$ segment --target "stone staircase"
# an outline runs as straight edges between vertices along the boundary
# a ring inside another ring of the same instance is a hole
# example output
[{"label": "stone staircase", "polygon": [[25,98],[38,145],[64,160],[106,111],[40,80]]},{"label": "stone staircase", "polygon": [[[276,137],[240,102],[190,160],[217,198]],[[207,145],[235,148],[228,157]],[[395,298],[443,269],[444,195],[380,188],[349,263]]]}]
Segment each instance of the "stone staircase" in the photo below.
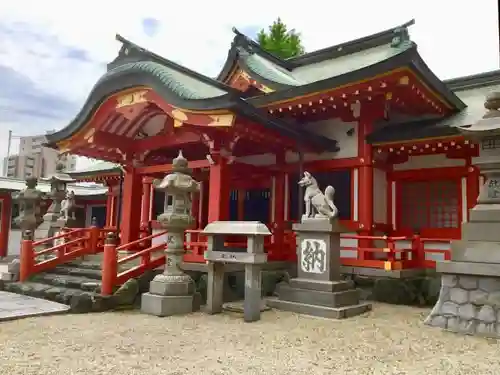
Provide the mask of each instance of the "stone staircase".
[{"label": "stone staircase", "polygon": [[101,275],[101,271],[98,264],[86,262],[69,263],[56,267],[50,271],[34,275],[26,282],[5,282],[2,289],[9,292],[41,298],[70,306],[70,312],[77,313],[95,312],[108,310],[116,307],[117,303],[115,296],[109,296],[105,297],[100,295]]}]

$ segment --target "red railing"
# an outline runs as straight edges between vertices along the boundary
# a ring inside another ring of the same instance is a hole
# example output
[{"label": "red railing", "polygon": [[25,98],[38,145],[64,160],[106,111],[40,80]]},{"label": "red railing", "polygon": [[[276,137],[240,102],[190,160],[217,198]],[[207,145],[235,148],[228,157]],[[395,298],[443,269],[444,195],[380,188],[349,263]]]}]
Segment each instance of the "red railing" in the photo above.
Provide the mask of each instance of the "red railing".
[{"label": "red railing", "polygon": [[[167,231],[162,231],[139,239],[130,243],[119,246],[115,244],[106,244],[104,247],[104,252],[102,268],[102,282],[101,293],[104,295],[109,295],[113,293],[115,287],[122,284],[129,279],[137,277],[146,271],[154,269],[165,264],[165,256],[163,252],[153,258],[152,253],[165,250],[166,246],[166,241],[161,241],[160,243],[141,250],[137,251],[137,247],[144,246],[144,242],[151,244],[153,239],[166,235]],[[207,238],[201,234],[201,230],[187,230],[186,234],[185,247],[187,250],[183,260],[186,262],[205,262],[203,255],[207,247]],[[120,270],[120,266],[124,267],[128,263],[139,258],[141,259],[140,264],[124,270]],[[133,253],[120,259],[118,257],[118,251],[132,251]]]},{"label": "red railing", "polygon": [[[414,268],[435,268],[435,261],[426,258],[428,254],[443,254],[445,261],[450,259],[449,240],[443,239],[422,238],[416,235],[410,237],[402,236],[367,236],[351,234],[342,234],[341,239],[343,243],[340,250],[356,252],[355,256],[349,257],[345,256],[341,257],[342,265],[346,266],[376,268],[388,270],[396,270]],[[288,230],[284,232],[283,240],[279,243],[273,241],[271,235],[265,239],[265,247],[269,260],[296,261],[296,237],[293,231]],[[187,253],[184,258],[184,262],[199,263],[205,263],[203,254],[207,247],[206,239],[201,230],[189,230],[187,235],[186,244]],[[229,237],[224,244],[228,247],[246,247],[246,241],[236,237]],[[357,243],[347,247],[345,242],[350,240]],[[441,244],[441,249],[431,247]]]},{"label": "red railing", "polygon": [[[154,269],[165,264],[165,256],[163,251],[156,257],[152,258],[152,253],[157,251],[164,250],[166,246],[165,240],[155,245],[150,245],[150,247],[137,251],[137,248],[143,246],[145,242],[151,243],[153,239],[166,235],[167,231],[162,231],[139,239],[129,243],[118,246],[114,243],[106,243],[104,247],[104,252],[102,266],[102,281],[101,292],[104,296],[112,294],[115,287],[123,283],[129,279],[137,277],[146,271]],[[140,258],[140,264],[120,272],[120,267],[131,261],[138,259]],[[120,259],[118,257],[118,251],[136,251],[133,253]]]},{"label": "red railing", "polygon": [[[96,227],[72,229],[64,228],[59,235],[37,241],[29,240],[21,240],[20,268],[20,281],[25,281],[32,275],[37,273],[46,271],[59,265],[73,260],[80,257],[87,255],[95,254],[103,250],[103,241],[105,232]],[[39,259],[50,257],[47,259]]]}]

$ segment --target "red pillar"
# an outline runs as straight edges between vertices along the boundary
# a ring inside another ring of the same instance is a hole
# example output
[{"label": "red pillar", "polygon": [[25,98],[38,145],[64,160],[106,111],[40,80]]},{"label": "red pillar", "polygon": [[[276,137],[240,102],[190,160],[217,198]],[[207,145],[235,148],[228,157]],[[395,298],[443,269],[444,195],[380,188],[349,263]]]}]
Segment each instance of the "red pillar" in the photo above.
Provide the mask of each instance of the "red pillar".
[{"label": "red pillar", "polygon": [[196,222],[196,227],[197,229],[201,228],[200,224],[200,195],[195,193],[192,197],[192,216],[195,218]]},{"label": "red pillar", "polygon": [[142,191],[141,214],[141,225],[143,226],[147,226],[150,220],[151,212],[151,183],[143,181],[142,186]]},{"label": "red pillar", "polygon": [[466,194],[467,210],[468,208],[467,215],[467,221],[469,218],[470,210],[476,206],[481,187],[479,179],[480,177],[480,172],[478,168],[474,166],[470,165],[470,158],[467,162],[468,168],[468,173],[466,177]]},{"label": "red pillar", "polygon": [[244,210],[245,206],[246,189],[240,189],[238,190],[237,201],[237,211],[238,221],[244,221],[245,214]]},{"label": "red pillar", "polygon": [[106,219],[105,226],[108,227],[112,226],[113,216],[113,195],[112,186],[108,185],[107,199],[106,202]]},{"label": "red pillar", "polygon": [[217,152],[213,152],[212,155],[214,162],[210,167],[209,180],[208,216],[208,223],[215,221],[228,220],[229,214],[230,183],[229,178],[229,167],[225,158]]},{"label": "red pillar", "polygon": [[[285,208],[286,201],[285,194],[286,175],[284,171],[285,161],[285,153],[276,154],[276,164],[279,170],[274,179],[274,222],[275,226],[273,236],[274,234],[274,248],[275,254],[273,254],[277,260],[284,260],[289,258],[289,254],[287,254],[287,249],[284,248],[284,244]],[[293,257],[292,253],[291,257]]]},{"label": "red pillar", "polygon": [[140,175],[136,174],[134,168],[128,168],[125,174],[123,182],[122,207],[122,218],[120,226],[121,238],[121,243],[124,244],[131,242],[138,239],[139,235],[141,215],[138,214],[141,212],[142,194],[142,179]]},{"label": "red pillar", "polygon": [[114,192],[113,193],[111,199],[111,209],[110,226],[112,227],[116,226],[116,220],[117,216],[116,212],[118,204],[118,200]]},{"label": "red pillar", "polygon": [[[365,114],[359,121],[359,132],[358,147],[361,164],[359,168],[358,199],[358,210],[359,234],[366,236],[372,235],[373,219],[373,189],[374,185],[373,170],[373,161],[372,146],[366,142],[366,136],[371,133],[374,117]],[[358,240],[358,246],[364,248],[371,247],[372,240]],[[371,254],[362,252],[358,255],[360,260],[369,259]]]}]

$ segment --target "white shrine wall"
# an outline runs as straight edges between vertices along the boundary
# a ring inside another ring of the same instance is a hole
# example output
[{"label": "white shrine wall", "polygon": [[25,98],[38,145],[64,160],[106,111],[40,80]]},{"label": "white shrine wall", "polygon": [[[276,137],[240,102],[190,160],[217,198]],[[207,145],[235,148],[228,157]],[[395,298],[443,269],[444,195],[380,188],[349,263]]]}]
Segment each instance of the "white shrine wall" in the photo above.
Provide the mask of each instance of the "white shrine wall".
[{"label": "white shrine wall", "polygon": [[[358,122],[344,122],[339,119],[329,119],[325,120],[303,124],[303,126],[315,133],[337,141],[340,149],[338,152],[304,153],[304,161],[327,160],[350,158],[358,156]],[[240,157],[235,160],[258,166],[271,165],[275,164],[276,160],[274,154],[260,154]],[[293,163],[298,162],[299,158],[297,153],[291,152],[287,152],[286,157],[286,163]]]}]

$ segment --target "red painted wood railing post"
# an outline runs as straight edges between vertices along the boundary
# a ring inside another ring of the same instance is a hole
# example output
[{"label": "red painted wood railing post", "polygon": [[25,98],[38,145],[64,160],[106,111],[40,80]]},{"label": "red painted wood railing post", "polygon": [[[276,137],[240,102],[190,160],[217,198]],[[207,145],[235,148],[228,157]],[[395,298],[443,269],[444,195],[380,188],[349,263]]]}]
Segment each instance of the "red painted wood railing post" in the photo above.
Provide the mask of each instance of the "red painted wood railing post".
[{"label": "red painted wood railing post", "polygon": [[94,225],[89,228],[89,241],[88,245],[89,247],[89,251],[94,254],[98,252],[98,248],[99,234],[99,228]]},{"label": "red painted wood railing post", "polygon": [[425,266],[425,253],[424,244],[419,234],[415,234],[412,239],[412,260],[416,267],[420,268],[424,268]]},{"label": "red painted wood railing post", "polygon": [[21,242],[20,261],[20,282],[26,281],[29,277],[32,271],[35,261],[34,257],[35,257],[33,245],[33,236],[31,231],[28,230],[23,233],[23,238]]},{"label": "red painted wood railing post", "polygon": [[117,259],[116,246],[116,239],[114,233],[111,232],[107,234],[104,246],[104,250],[102,266],[102,279],[101,294],[105,296],[113,294],[113,289],[116,283],[118,267]]},{"label": "red painted wood railing post", "polygon": [[396,261],[396,257],[395,248],[396,248],[394,240],[393,240],[389,238],[386,239],[387,243],[387,247],[383,251],[387,253],[387,259],[384,264],[384,269],[388,271],[394,269],[394,264]]}]

